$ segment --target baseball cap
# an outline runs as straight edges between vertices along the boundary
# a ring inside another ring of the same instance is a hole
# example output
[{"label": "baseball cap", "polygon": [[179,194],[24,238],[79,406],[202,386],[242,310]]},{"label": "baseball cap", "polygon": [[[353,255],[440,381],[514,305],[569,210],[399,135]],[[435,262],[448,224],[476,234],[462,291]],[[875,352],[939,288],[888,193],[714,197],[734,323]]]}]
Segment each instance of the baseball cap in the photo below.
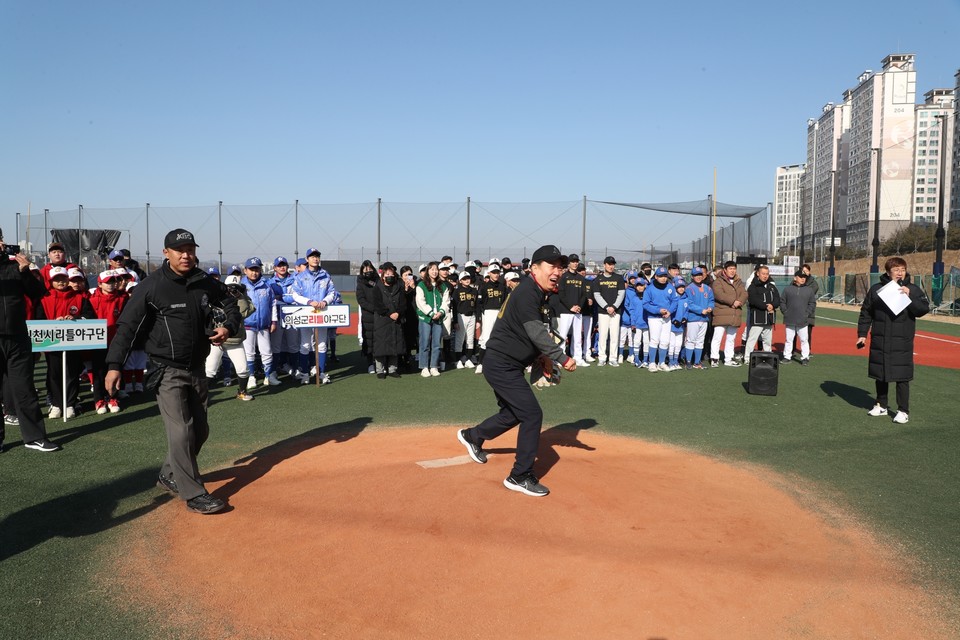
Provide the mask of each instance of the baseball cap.
[{"label": "baseball cap", "polygon": [[674,278],[673,284],[675,288],[686,287],[687,285],[686,281],[681,277],[677,276],[679,277]]},{"label": "baseball cap", "polygon": [[494,272],[495,272],[499,273],[501,270],[501,266],[496,262],[492,262],[488,265],[487,272],[487,273]]},{"label": "baseball cap", "polygon": [[615,264],[617,263],[616,259],[612,256],[608,256],[604,258],[604,264]]},{"label": "baseball cap", "polygon": [[113,270],[114,275],[121,277],[134,277],[135,274],[131,271],[130,271],[125,268],[121,267]]},{"label": "baseball cap", "polygon": [[531,260],[531,264],[538,263],[544,261],[558,261],[565,267],[568,263],[567,257],[560,252],[559,248],[554,245],[543,245],[534,252]]},{"label": "baseball cap", "polygon": [[98,274],[98,283],[102,283],[114,278],[119,277],[115,270],[107,270],[103,271]]},{"label": "baseball cap", "polygon": [[239,264],[234,264],[230,266],[229,273],[233,274],[234,272],[238,273],[242,273],[243,269],[242,268]]},{"label": "baseball cap", "polygon": [[501,261],[501,264],[505,264],[508,263],[512,264],[512,260],[508,257],[504,257]]},{"label": "baseball cap", "polygon": [[577,268],[577,272],[580,273],[585,273],[586,271],[586,265],[582,263],[580,263]]},{"label": "baseball cap", "polygon": [[670,275],[669,274],[666,268],[662,266],[657,267],[657,268],[654,273],[654,277],[666,276]]},{"label": "baseball cap", "polygon": [[182,228],[177,228],[167,233],[164,240],[164,248],[174,248],[188,244],[198,246],[192,233]]},{"label": "baseball cap", "polygon": [[694,267],[691,272],[691,276],[704,275],[704,271],[702,268],[698,267]]},{"label": "baseball cap", "polygon": [[308,248],[305,254],[306,257],[310,257],[311,255],[316,254],[317,256],[321,256],[321,254],[320,250],[314,247],[310,247],[312,248]]},{"label": "baseball cap", "polygon": [[111,260],[118,260],[122,261],[125,257],[122,251],[118,249],[114,249],[116,250],[111,251],[108,257]]},{"label": "baseball cap", "polygon": [[625,280],[629,280],[631,278],[635,278],[639,275],[636,271],[630,270],[624,276]]},{"label": "baseball cap", "polygon": [[295,263],[296,268],[297,267],[302,266],[307,264],[306,259],[304,258],[298,258]]},{"label": "baseball cap", "polygon": [[808,276],[802,269],[798,269],[794,274],[795,277],[798,277],[807,278]]},{"label": "baseball cap", "polygon": [[245,268],[250,269],[262,269],[262,262],[260,258],[256,257],[252,257],[247,259],[244,265]]},{"label": "baseball cap", "polygon": [[85,279],[83,272],[78,268],[73,267],[67,270],[67,274],[69,279],[77,279],[75,278]]},{"label": "baseball cap", "polygon": [[48,252],[57,249],[65,251],[65,247],[61,242],[57,241],[53,241],[48,244]]},{"label": "baseball cap", "polygon": [[452,266],[452,263],[443,262],[438,265],[438,269],[441,270],[450,270]]},{"label": "baseball cap", "polygon": [[568,255],[568,262],[580,262],[580,258],[578,254],[572,253]]},{"label": "baseball cap", "polygon": [[215,266],[214,266],[207,268],[206,273],[209,275],[220,275],[219,267]]},{"label": "baseball cap", "polygon": [[471,279],[473,278],[472,274],[467,270],[463,270],[459,275],[459,276],[458,280]]},{"label": "baseball cap", "polygon": [[636,280],[635,285],[635,286],[639,285],[648,286],[649,284],[649,280],[645,277],[641,276]]},{"label": "baseball cap", "polygon": [[505,276],[505,280],[509,281],[514,280],[518,280],[520,276],[517,272],[511,270],[507,272]]},{"label": "baseball cap", "polygon": [[273,262],[273,266],[276,267],[281,264],[284,264],[289,266],[289,262],[288,261],[285,257],[281,256],[277,256],[274,260]]},{"label": "baseball cap", "polygon": [[67,269],[59,266],[56,266],[51,268],[48,275],[51,280],[56,277],[63,277],[67,278],[69,277]]},{"label": "baseball cap", "polygon": [[241,285],[241,277],[238,275],[230,275],[224,280],[224,284],[228,286],[231,285]]},{"label": "baseball cap", "polygon": [[425,264],[421,264],[418,268],[418,273],[425,271],[427,269],[427,265]]}]

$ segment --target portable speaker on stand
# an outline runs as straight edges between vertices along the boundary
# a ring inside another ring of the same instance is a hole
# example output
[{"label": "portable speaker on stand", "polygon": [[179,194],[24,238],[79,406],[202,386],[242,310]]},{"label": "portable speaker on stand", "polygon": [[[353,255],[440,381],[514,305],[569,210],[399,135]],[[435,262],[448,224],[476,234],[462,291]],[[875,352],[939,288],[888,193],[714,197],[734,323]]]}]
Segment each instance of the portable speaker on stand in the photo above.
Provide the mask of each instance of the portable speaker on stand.
[{"label": "portable speaker on stand", "polygon": [[756,395],[766,395],[773,396],[777,395],[778,387],[779,363],[779,354],[772,352],[761,352],[755,351],[750,354],[748,381],[748,393]]}]

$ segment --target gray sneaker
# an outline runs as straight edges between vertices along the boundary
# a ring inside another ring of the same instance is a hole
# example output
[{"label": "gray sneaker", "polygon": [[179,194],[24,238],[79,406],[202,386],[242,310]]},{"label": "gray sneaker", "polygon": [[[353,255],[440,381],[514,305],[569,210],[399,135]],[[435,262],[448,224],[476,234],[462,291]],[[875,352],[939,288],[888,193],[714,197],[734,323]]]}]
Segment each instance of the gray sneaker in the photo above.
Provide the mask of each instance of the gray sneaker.
[{"label": "gray sneaker", "polygon": [[538,479],[531,473],[527,473],[520,476],[515,476],[512,474],[503,481],[504,486],[510,490],[517,491],[529,496],[538,497],[549,495],[549,489],[540,483]]},{"label": "gray sneaker", "polygon": [[464,445],[470,458],[477,463],[484,464],[487,462],[487,454],[480,445],[473,444],[467,440],[465,435],[466,429],[462,429],[457,431],[457,437],[460,443]]}]

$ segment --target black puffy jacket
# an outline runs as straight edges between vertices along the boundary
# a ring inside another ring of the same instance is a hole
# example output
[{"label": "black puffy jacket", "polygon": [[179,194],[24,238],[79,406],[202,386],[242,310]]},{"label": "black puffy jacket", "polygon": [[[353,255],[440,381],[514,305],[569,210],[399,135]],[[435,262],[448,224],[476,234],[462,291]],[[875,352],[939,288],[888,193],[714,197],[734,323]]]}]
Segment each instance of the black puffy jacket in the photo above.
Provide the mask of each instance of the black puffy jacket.
[{"label": "black puffy jacket", "polygon": [[927,296],[921,288],[911,283],[909,274],[900,282],[909,288],[910,304],[896,316],[879,297],[878,291],[892,280],[888,274],[882,274],[878,284],[872,286],[868,292],[862,305],[858,323],[858,337],[866,337],[870,332],[870,344],[868,374],[870,378],[890,382],[912,380],[914,368],[913,359],[914,338],[916,329],[915,319],[928,313],[930,308]]},{"label": "black puffy jacket", "polygon": [[109,347],[106,360],[109,369],[119,371],[135,343],[144,342],[144,350],[155,362],[180,369],[193,370],[202,367],[211,348],[207,332],[211,324],[211,306],[222,308],[225,319],[222,323],[234,337],[240,330],[243,321],[236,301],[221,282],[209,277],[201,270],[195,268],[185,276],[178,276],[165,261],[160,269],[144,280],[134,289],[118,320],[117,333]]},{"label": "black puffy jacket", "polygon": [[7,256],[0,254],[0,335],[16,336],[23,337],[27,335],[25,297],[30,297],[35,301],[44,296],[46,291],[42,283],[28,270],[21,271],[17,262],[9,260]]}]

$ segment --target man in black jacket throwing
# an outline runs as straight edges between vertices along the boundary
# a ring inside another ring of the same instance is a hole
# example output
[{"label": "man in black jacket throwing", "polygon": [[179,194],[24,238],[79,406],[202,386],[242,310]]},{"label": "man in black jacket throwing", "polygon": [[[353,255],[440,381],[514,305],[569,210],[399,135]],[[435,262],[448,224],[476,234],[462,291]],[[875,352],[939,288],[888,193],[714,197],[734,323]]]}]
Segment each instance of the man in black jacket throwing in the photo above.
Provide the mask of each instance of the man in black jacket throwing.
[{"label": "man in black jacket throwing", "polygon": [[208,387],[203,365],[212,345],[219,345],[239,331],[242,321],[237,304],[224,285],[196,267],[196,244],[193,234],[183,229],[175,229],[166,235],[163,253],[166,259],[160,269],[135,288],[118,321],[118,331],[108,350],[106,361],[109,370],[104,384],[111,393],[119,391],[122,366],[134,344],[145,340],[145,349],[151,360],[150,378],[157,383],[155,388],[168,442],[168,453],[158,479],[158,486],[180,496],[190,511],[205,514],[217,512],[226,507],[223,501],[210,495],[203,486],[197,463],[197,456],[209,433],[207,418]]},{"label": "man in black jacket throwing", "polygon": [[536,497],[548,495],[549,491],[532,472],[538,448],[543,413],[531,387],[524,377],[524,369],[539,359],[542,366],[549,366],[544,359],[560,363],[568,372],[577,369],[575,360],[565,355],[562,347],[549,332],[550,320],[547,302],[548,296],[557,291],[557,283],[566,265],[566,259],[555,245],[545,245],[535,251],[531,261],[531,277],[523,278],[504,303],[487,345],[483,374],[495,393],[501,411],[472,428],[458,431],[458,440],[465,446],[470,457],[477,463],[486,463],[487,455],[482,446],[485,441],[494,439],[519,424],[515,463],[510,474],[503,482],[506,488]]}]

